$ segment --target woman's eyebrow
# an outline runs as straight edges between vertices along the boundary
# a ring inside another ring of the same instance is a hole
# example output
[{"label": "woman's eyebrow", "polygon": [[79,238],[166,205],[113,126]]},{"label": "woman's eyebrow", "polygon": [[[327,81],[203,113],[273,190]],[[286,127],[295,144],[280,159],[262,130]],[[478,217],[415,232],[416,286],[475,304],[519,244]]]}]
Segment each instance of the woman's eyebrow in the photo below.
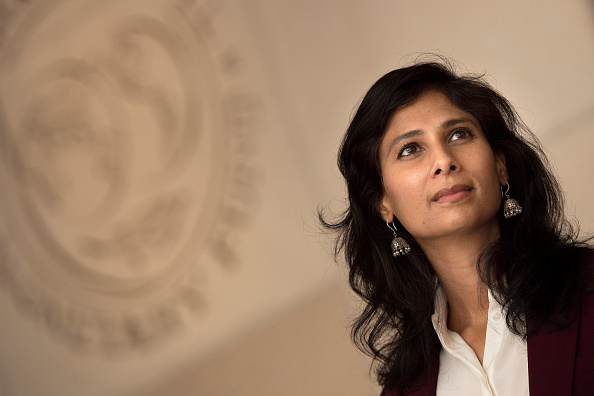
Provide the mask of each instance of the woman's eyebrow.
[{"label": "woman's eyebrow", "polygon": [[470,123],[476,127],[478,128],[478,126],[472,119],[465,117],[461,117],[459,118],[455,118],[444,121],[441,125],[442,128],[445,128],[453,126],[462,123]]},{"label": "woman's eyebrow", "polygon": [[419,136],[424,133],[424,131],[420,129],[416,129],[414,130],[408,131],[394,138],[391,142],[388,148],[386,155],[386,157],[389,157],[389,155],[393,147],[397,145],[400,141],[413,137],[415,137]]}]

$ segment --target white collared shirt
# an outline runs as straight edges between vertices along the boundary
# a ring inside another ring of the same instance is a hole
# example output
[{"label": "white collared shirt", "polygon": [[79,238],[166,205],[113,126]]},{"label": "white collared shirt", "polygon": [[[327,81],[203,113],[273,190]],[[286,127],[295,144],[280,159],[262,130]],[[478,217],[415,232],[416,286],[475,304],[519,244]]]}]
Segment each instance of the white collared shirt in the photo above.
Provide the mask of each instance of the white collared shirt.
[{"label": "white collared shirt", "polygon": [[447,329],[447,322],[448,312],[447,299],[443,289],[439,285],[435,300],[435,312],[432,316],[433,325],[443,347],[440,353],[440,363],[436,396],[525,396],[529,395],[528,367],[527,348],[526,341],[509,330],[506,324],[505,315],[500,306],[489,291],[488,295],[489,301],[488,319],[483,360],[482,366],[475,353],[459,334]]}]

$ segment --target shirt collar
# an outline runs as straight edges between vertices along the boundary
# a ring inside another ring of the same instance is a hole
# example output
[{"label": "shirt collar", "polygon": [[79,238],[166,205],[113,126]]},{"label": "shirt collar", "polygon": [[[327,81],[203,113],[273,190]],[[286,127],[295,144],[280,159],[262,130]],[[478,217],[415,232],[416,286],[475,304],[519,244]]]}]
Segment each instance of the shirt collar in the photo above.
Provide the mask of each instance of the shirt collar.
[{"label": "shirt collar", "polygon": [[[444,335],[447,331],[447,320],[449,311],[447,297],[440,283],[439,285],[438,283],[434,301],[434,312],[431,318],[434,328],[438,335]],[[489,319],[495,314],[504,315],[503,309],[496,300],[489,289],[488,291],[489,313]]]}]

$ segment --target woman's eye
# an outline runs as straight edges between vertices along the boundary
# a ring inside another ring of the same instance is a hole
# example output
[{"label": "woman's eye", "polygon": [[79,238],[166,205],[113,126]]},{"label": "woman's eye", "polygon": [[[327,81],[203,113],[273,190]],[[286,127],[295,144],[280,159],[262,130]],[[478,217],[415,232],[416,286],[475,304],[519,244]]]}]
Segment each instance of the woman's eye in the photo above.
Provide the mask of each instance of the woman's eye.
[{"label": "woman's eye", "polygon": [[412,155],[419,151],[419,146],[415,143],[410,143],[401,148],[401,149],[398,154],[398,158],[407,157]]},{"label": "woman's eye", "polygon": [[452,133],[450,137],[450,141],[454,141],[466,138],[472,137],[474,136],[471,131],[470,131],[466,129],[457,129]]}]

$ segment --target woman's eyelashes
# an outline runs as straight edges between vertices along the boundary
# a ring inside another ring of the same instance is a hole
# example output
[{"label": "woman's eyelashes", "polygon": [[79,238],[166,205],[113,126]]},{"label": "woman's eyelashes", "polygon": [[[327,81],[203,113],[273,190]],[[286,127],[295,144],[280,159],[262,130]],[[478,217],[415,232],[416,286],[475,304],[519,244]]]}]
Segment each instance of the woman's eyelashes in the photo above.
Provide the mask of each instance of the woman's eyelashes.
[{"label": "woman's eyelashes", "polygon": [[[405,158],[413,156],[423,150],[420,144],[416,142],[408,142],[402,146],[398,152],[397,158]],[[472,139],[475,135],[470,129],[466,128],[457,128],[450,133],[447,140],[449,142],[454,142],[468,139]]]},{"label": "woman's eyelashes", "polygon": [[397,158],[409,157],[420,151],[420,145],[414,142],[411,142],[406,144],[399,150]]},{"label": "woman's eyelashes", "polygon": [[449,141],[455,141],[467,138],[471,138],[475,136],[472,132],[472,131],[466,128],[457,128],[450,134]]}]

